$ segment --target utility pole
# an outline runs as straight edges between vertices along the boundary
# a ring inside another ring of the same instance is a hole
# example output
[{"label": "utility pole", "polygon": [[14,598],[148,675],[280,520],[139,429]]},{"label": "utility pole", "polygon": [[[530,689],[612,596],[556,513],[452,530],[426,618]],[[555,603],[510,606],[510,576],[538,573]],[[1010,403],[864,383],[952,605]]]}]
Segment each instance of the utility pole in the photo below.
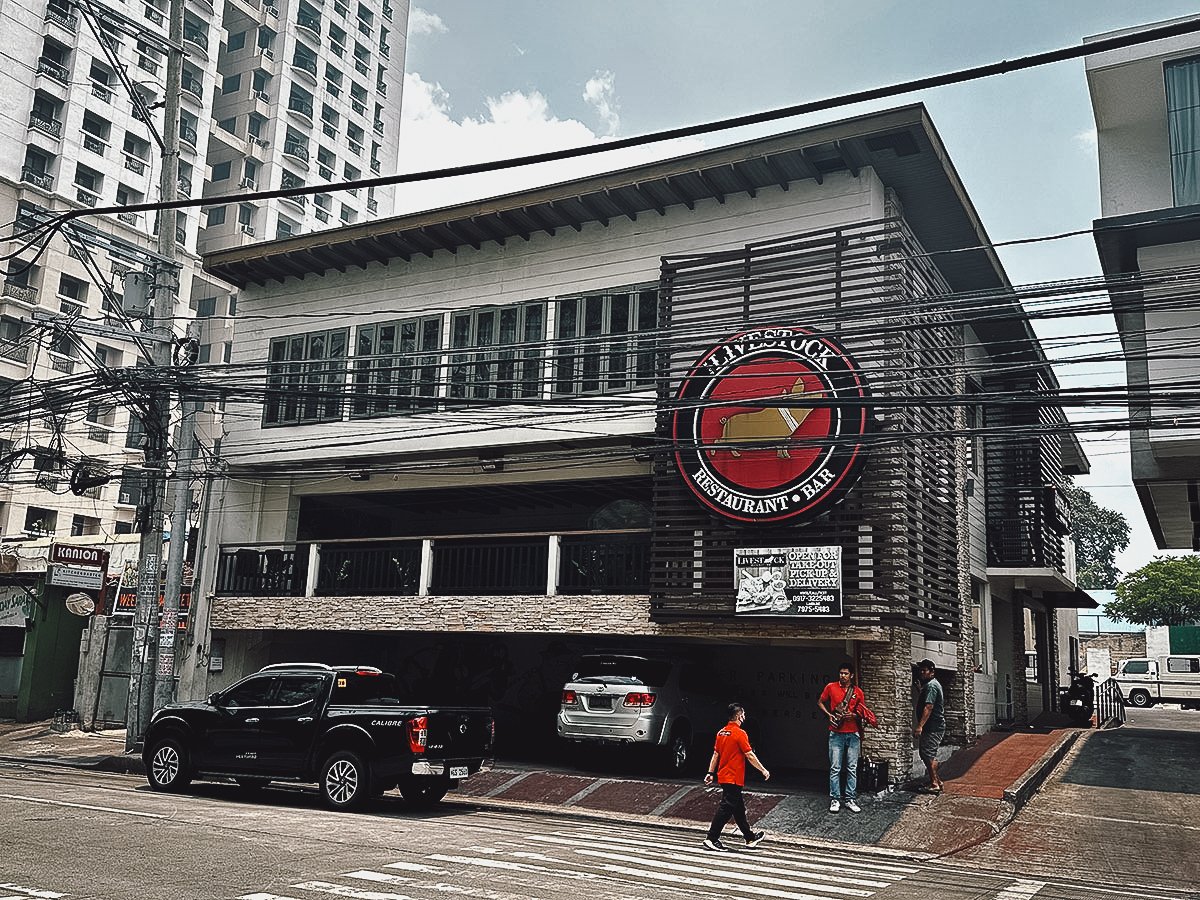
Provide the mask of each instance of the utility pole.
[{"label": "utility pole", "polygon": [[[146,489],[150,496],[144,500],[147,515],[140,543],[137,600],[134,622],[127,716],[126,752],[133,750],[143,737],[154,707],[159,660],[159,618],[158,601],[161,581],[162,511],[170,430],[169,396],[165,390],[153,389],[149,397],[150,417],[156,421],[147,422]],[[155,262],[153,324],[150,331],[159,339],[152,341],[154,367],[163,372],[171,363],[171,328],[180,288],[176,249],[176,210],[164,208],[158,212],[157,250],[162,262]],[[160,202],[171,203],[177,199],[184,0],[169,0],[169,36],[164,103],[163,156],[160,179]],[[184,528],[172,532],[171,558],[186,540],[186,507],[184,503]],[[167,625],[170,638],[170,672],[173,681],[175,624],[174,617]],[[179,597],[177,580],[173,609],[177,617]]]}]

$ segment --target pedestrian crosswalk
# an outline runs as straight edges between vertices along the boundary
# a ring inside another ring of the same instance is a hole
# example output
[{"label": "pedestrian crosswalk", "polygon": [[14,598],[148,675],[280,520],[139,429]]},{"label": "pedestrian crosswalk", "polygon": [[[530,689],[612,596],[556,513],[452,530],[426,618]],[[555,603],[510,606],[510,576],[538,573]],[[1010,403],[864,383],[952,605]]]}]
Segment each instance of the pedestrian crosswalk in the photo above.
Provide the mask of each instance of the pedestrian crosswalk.
[{"label": "pedestrian crosswalk", "polygon": [[335,896],[355,900],[422,900],[450,895],[481,900],[505,900],[568,895],[575,900],[640,900],[647,897],[679,896],[697,900],[865,900],[920,870],[908,860],[880,855],[765,843],[758,848],[718,853],[702,849],[699,835],[621,825],[588,823],[531,833],[502,827],[488,834],[486,843],[444,848],[368,868],[348,871],[327,880],[302,880],[281,889],[243,894],[237,900],[313,900]]}]

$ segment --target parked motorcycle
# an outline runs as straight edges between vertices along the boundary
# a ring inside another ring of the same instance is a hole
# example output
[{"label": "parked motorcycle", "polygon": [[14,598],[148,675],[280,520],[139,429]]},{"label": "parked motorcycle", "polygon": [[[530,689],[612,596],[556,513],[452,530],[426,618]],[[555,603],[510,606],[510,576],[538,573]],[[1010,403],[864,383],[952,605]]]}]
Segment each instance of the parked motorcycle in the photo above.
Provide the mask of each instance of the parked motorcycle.
[{"label": "parked motorcycle", "polygon": [[1059,689],[1060,698],[1059,709],[1068,715],[1072,722],[1078,725],[1086,725],[1090,724],[1095,708],[1095,674],[1070,671],[1070,684]]}]

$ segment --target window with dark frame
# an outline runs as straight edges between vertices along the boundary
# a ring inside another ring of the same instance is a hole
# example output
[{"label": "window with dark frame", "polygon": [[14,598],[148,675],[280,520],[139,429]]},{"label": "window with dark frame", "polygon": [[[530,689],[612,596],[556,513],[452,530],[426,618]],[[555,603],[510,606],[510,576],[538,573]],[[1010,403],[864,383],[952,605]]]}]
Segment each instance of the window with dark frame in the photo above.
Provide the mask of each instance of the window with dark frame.
[{"label": "window with dark frame", "polygon": [[361,326],[356,329],[356,337],[351,416],[355,418],[401,414],[436,408],[439,382],[442,317],[438,315]]},{"label": "window with dark frame", "polygon": [[349,331],[344,328],[272,339],[270,344],[267,393],[263,422],[265,426],[339,421],[342,417]]},{"label": "window with dark frame", "polygon": [[593,293],[557,301],[557,346],[554,358],[553,391],[556,396],[620,392],[653,386],[655,373],[654,330],[657,324],[658,297],[656,288],[641,287]]},{"label": "window with dark frame", "polygon": [[452,312],[450,326],[450,369],[448,394],[451,401],[464,402],[537,398],[542,396],[542,361],[546,312],[545,301],[496,307],[484,307]]}]

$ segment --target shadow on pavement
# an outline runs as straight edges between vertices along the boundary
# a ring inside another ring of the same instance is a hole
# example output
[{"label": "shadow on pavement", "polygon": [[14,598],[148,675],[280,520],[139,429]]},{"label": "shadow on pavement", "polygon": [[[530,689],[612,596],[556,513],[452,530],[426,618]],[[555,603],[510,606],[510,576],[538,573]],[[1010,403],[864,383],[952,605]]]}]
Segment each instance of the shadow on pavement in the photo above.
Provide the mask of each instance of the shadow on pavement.
[{"label": "shadow on pavement", "polygon": [[1096,732],[1083,746],[1062,777],[1064,783],[1089,786],[1200,795],[1200,785],[1195,776],[1194,767],[1200,756],[1200,732],[1173,731],[1126,727],[1119,729]]}]

